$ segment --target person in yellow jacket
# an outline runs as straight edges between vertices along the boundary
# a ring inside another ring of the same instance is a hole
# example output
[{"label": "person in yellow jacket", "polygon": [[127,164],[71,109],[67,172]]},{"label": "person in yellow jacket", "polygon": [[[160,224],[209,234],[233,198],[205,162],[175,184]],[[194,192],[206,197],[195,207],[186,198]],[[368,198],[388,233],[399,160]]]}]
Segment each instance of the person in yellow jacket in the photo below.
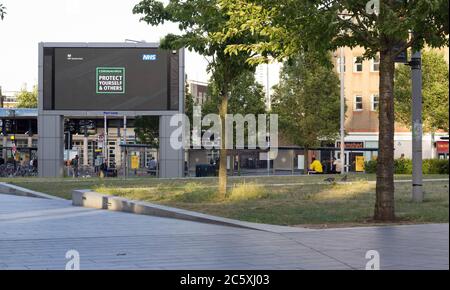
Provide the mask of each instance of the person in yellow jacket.
[{"label": "person in yellow jacket", "polygon": [[323,173],[323,169],[322,165],[319,160],[316,160],[313,156],[312,161],[311,165],[310,163],[310,168],[309,168],[312,173]]}]

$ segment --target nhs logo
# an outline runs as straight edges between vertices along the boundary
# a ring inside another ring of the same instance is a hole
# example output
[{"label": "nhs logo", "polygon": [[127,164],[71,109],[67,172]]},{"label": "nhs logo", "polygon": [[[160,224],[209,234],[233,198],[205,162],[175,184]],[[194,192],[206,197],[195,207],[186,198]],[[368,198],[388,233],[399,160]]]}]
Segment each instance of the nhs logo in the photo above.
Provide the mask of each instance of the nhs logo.
[{"label": "nhs logo", "polygon": [[144,61],[152,61],[156,60],[156,54],[143,54],[142,59]]}]

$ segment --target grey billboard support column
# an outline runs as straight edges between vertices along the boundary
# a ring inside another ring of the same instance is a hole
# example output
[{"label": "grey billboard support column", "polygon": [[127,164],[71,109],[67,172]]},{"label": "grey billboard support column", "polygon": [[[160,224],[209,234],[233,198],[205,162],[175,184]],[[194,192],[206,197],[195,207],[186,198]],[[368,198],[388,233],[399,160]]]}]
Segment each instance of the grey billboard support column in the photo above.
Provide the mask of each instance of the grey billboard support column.
[{"label": "grey billboard support column", "polygon": [[38,145],[38,172],[40,177],[63,177],[63,156],[64,152],[63,123],[63,116],[57,115],[46,115],[40,114],[38,117],[38,130],[39,134]]},{"label": "grey billboard support column", "polygon": [[175,178],[184,176],[184,149],[173,149],[170,143],[170,137],[173,131],[177,129],[177,127],[171,127],[170,124],[171,115],[164,115],[159,117],[159,177],[164,178]]}]

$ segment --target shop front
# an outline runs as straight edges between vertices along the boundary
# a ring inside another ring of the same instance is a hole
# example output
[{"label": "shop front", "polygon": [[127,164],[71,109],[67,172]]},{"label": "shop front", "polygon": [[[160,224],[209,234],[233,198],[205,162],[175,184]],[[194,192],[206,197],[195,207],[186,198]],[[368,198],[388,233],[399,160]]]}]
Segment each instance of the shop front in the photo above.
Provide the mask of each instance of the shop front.
[{"label": "shop front", "polygon": [[[376,158],[377,154],[377,148],[367,148],[364,141],[350,141],[348,142],[344,142],[344,146],[345,150],[344,155],[344,167],[346,172],[364,172],[364,162],[371,160]],[[341,159],[340,152],[341,151],[337,150],[334,157],[339,160]],[[340,148],[340,142],[335,143],[337,148]]]},{"label": "shop front", "polygon": [[436,144],[436,151],[439,159],[449,159],[449,141],[437,141]]}]

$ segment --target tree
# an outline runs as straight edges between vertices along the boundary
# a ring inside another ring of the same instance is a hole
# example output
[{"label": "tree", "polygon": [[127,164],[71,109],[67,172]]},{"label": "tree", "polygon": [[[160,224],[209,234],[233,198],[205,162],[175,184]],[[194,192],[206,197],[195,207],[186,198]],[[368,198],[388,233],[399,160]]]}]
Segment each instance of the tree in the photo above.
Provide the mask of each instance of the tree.
[{"label": "tree", "polygon": [[[230,89],[228,105],[228,113],[233,114],[239,114],[243,116],[250,114],[256,115],[265,113],[265,95],[263,86],[256,81],[254,73],[249,71],[243,73],[230,84]],[[212,78],[208,85],[208,89],[207,93],[208,99],[202,104],[202,115],[213,114],[219,114],[221,101],[219,86]],[[249,138],[248,124],[244,123],[244,145],[248,145],[248,136]],[[233,124],[234,133],[236,130],[236,124]],[[236,146],[236,138],[233,141],[233,146]]]},{"label": "tree", "polygon": [[[265,114],[265,95],[263,86],[257,83],[253,72],[249,71],[240,75],[234,82],[230,84],[230,88],[228,108],[228,112],[232,114],[240,114],[244,115],[251,114]],[[212,78],[208,85],[208,98],[204,103],[202,107],[202,114],[217,113],[219,112],[220,104],[221,100],[219,86]]]},{"label": "tree", "polygon": [[38,90],[36,85],[35,84],[32,91],[27,91],[26,87],[22,88],[20,92],[16,94],[17,99],[19,108],[37,108],[37,104]]},{"label": "tree", "polygon": [[186,116],[188,116],[191,125],[193,122],[193,107],[196,105],[192,95],[189,91],[188,87],[188,83],[186,81],[185,88],[185,93],[184,108]]},{"label": "tree", "polygon": [[[134,130],[138,139],[140,143],[145,144],[151,145],[153,147],[159,147],[159,121],[158,117],[154,116],[137,116],[134,125],[135,129]],[[192,122],[193,106],[194,104],[192,94],[190,94],[188,90],[188,85],[186,81],[185,88],[185,113],[190,119],[191,124]]]},{"label": "tree", "polygon": [[0,2],[0,19],[3,20],[5,15],[6,15],[6,7],[2,4]]},{"label": "tree", "polygon": [[152,116],[137,116],[135,120],[134,130],[137,137],[140,143],[145,144],[151,145],[153,147],[158,147],[159,143],[158,139],[159,137],[159,121],[158,117]]},{"label": "tree", "polygon": [[[448,109],[449,103],[449,94],[448,90],[449,82],[449,75],[448,66],[443,55],[434,51],[425,51],[422,55],[422,70],[423,74],[422,79],[423,115],[423,120],[424,130],[433,133],[440,129],[449,132],[449,113]],[[411,118],[412,114],[411,79],[411,70],[409,66],[398,65],[395,71],[395,84],[394,88],[395,98],[395,116],[398,122],[410,127],[412,123]]]},{"label": "tree", "polygon": [[297,145],[303,146],[305,150],[305,169],[308,168],[308,148],[320,145],[320,141],[334,141],[338,136],[339,131],[340,101],[339,80],[336,74],[330,67],[325,65],[308,53],[302,53],[285,63],[280,73],[280,83],[276,86],[272,104],[273,112],[279,114],[279,122],[281,130],[286,137],[292,142]]},{"label": "tree", "polygon": [[[254,68],[244,60],[249,58],[250,54],[246,52],[237,52],[232,56],[226,53],[225,49],[230,45],[242,42],[249,34],[243,33],[237,38],[231,37],[225,41],[213,37],[215,33],[222,31],[228,19],[228,15],[222,10],[218,4],[218,0],[170,0],[166,7],[161,1],[151,0],[143,0],[133,8],[133,13],[143,15],[140,20],[154,26],[168,22],[178,23],[182,34],[178,35],[169,34],[164,37],[161,42],[161,48],[175,49],[185,47],[211,59],[208,68],[216,84],[220,93],[220,108],[219,113],[221,121],[222,133],[223,137],[225,134],[225,117],[227,113],[230,88],[231,83],[242,73]],[[227,174],[226,167],[227,151],[225,148],[225,138],[221,138],[222,142],[220,150],[219,179],[219,195],[225,196],[227,187]]]},{"label": "tree", "polygon": [[[295,55],[300,51],[307,51],[325,56],[327,51],[333,51],[340,47],[347,46],[351,48],[358,46],[365,48],[364,58],[371,58],[378,54],[380,58],[379,107],[379,148],[377,174],[376,196],[374,220],[389,221],[395,220],[394,191],[394,93],[394,66],[396,57],[407,48],[418,50],[427,45],[431,47],[441,47],[448,44],[448,0],[422,0],[408,1],[386,0],[351,0],[339,1],[317,0],[312,1],[284,0],[238,0],[234,1],[220,0],[220,4],[230,17],[226,28],[215,36],[224,41],[230,38],[236,38],[243,33],[254,33],[256,41],[230,45],[226,51],[232,54],[241,51],[259,53],[248,61],[252,63],[263,61],[269,53],[280,60]],[[373,4],[380,7],[374,11]]]}]

